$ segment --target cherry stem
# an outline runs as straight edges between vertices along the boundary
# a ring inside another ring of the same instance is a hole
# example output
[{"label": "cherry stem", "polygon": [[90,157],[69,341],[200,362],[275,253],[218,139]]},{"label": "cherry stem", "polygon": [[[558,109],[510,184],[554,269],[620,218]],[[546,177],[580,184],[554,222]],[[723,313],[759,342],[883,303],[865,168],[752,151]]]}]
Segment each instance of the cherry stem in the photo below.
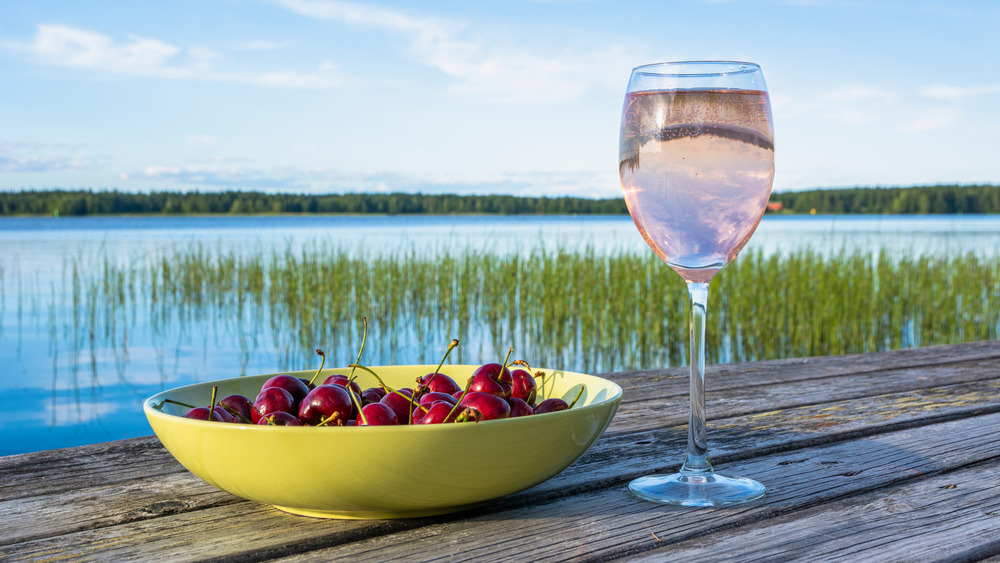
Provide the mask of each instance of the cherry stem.
[{"label": "cherry stem", "polygon": [[170,399],[164,399],[161,403],[153,405],[153,407],[158,409],[162,409],[162,405],[165,403],[174,404],[191,409],[196,408],[192,405]]},{"label": "cherry stem", "polygon": [[585,389],[585,385],[581,384],[581,387],[573,401],[569,406],[569,409],[573,408],[577,402],[581,397]]},{"label": "cherry stem", "polygon": [[353,364],[348,366],[349,367],[360,369],[369,373],[379,382],[380,386],[388,392],[398,395],[407,399],[412,405],[415,404],[413,398],[406,395],[400,391],[396,390],[384,383],[384,381],[371,369],[359,364]]},{"label": "cherry stem", "polygon": [[362,425],[368,426],[366,417],[363,412],[363,406],[361,403],[361,399],[357,397],[351,386],[351,381],[350,378],[345,386],[351,398],[352,402],[357,406],[359,415],[362,421]]},{"label": "cherry stem", "polygon": [[360,364],[360,360],[364,349],[367,337],[368,328],[367,321],[367,317],[362,317],[363,325],[363,332],[362,341],[359,350],[357,358],[354,364],[351,364],[352,370],[348,377],[348,386],[353,379],[356,367]]},{"label": "cherry stem", "polygon": [[218,388],[217,386],[213,386],[212,388],[211,403],[208,408],[209,412],[209,420],[211,420],[211,417],[214,411]]},{"label": "cherry stem", "polygon": [[[330,422],[336,421],[340,414],[339,412],[333,412],[330,416],[319,423],[316,427],[328,426]],[[337,426],[342,425],[341,423]]]},{"label": "cherry stem", "polygon": [[[445,353],[435,371],[425,385],[429,386],[429,385],[439,373],[441,368],[453,349],[459,345],[459,339],[453,339],[450,343]],[[419,378],[417,381],[419,382]]]},{"label": "cherry stem", "polygon": [[252,420],[245,418],[240,412],[229,406],[225,404],[220,403],[220,406],[226,410],[229,413],[240,420],[240,421],[244,423],[248,423],[252,424]]},{"label": "cherry stem", "polygon": [[315,351],[321,358],[321,364],[319,368],[312,378],[309,382],[309,386],[312,386],[322,371],[323,367],[325,363],[325,354],[322,349],[317,348]]}]

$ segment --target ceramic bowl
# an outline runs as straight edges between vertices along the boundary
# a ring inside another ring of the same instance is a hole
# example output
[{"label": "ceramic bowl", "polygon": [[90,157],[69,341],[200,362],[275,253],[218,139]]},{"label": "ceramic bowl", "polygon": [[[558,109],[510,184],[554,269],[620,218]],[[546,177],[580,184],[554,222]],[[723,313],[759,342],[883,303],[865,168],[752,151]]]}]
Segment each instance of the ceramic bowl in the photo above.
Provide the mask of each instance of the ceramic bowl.
[{"label": "ceramic bowl", "polygon": [[[155,434],[170,453],[187,469],[212,485],[243,498],[265,503],[287,512],[314,517],[374,519],[418,517],[463,510],[534,486],[552,477],[577,460],[603,432],[619,407],[622,391],[617,384],[595,376],[541,368],[547,376],[539,380],[539,398],[561,397],[570,403],[583,386],[581,398],[571,410],[509,419],[457,424],[359,427],[283,427],[201,421],[182,418],[186,409],[162,401],[168,399],[197,405],[210,403],[212,385],[218,385],[218,398],[237,393],[253,399],[271,374],[199,383],[162,392],[144,401],[144,411]],[[437,365],[373,367],[389,387],[411,387],[417,377],[433,372]],[[441,371],[463,384],[477,366],[444,365]],[[358,370],[358,381],[362,388],[376,386],[373,377]],[[350,368],[324,370],[320,380],[334,373],[350,373]],[[316,370],[287,373],[310,380]]]}]

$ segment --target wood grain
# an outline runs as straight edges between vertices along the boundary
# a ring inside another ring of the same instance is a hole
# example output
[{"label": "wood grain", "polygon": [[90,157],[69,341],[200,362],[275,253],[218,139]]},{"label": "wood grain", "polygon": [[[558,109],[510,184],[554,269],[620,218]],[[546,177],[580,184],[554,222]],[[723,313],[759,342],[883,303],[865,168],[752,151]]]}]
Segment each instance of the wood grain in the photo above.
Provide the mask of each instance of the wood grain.
[{"label": "wood grain", "polygon": [[547,482],[474,511],[440,517],[397,521],[338,521],[297,517],[220,492],[187,472],[152,437],[0,458],[0,560],[60,561],[124,559],[184,561],[211,560],[253,561],[270,559],[429,560],[586,560],[692,558],[711,560],[1000,560],[997,494],[1000,455],[1000,341],[882,353],[709,366],[709,439],[715,467],[758,478],[770,487],[765,500],[737,508],[701,510],[679,509],[638,501],[624,490],[629,479],[651,472],[676,470],[686,442],[686,368],[610,374],[626,391],[621,409],[606,434],[574,465]]}]

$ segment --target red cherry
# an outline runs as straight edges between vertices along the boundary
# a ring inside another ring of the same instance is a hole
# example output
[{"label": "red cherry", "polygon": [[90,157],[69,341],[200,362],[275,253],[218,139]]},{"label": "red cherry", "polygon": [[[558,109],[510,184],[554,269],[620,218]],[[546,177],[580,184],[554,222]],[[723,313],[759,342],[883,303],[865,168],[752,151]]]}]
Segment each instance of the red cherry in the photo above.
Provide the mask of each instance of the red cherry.
[{"label": "red cherry", "polygon": [[534,411],[528,403],[522,399],[515,397],[513,397],[507,400],[510,407],[510,418],[513,418],[522,416],[533,415]]},{"label": "red cherry", "polygon": [[521,369],[516,369],[511,371],[512,381],[512,388],[511,397],[522,399],[529,405],[534,404],[536,397],[537,388],[535,379],[527,370]]},{"label": "red cherry", "polygon": [[[348,375],[339,374],[335,374],[328,377],[324,382],[324,384],[334,384],[344,386],[346,386],[349,380]],[[362,394],[362,390],[356,381],[351,381],[351,388],[358,397],[360,398]]]},{"label": "red cherry", "polygon": [[513,384],[510,370],[497,363],[488,363],[477,368],[470,379],[469,388],[470,391],[482,392],[492,394],[505,399],[510,398]]},{"label": "red cherry", "polygon": [[426,375],[418,379],[417,378],[418,388],[423,391],[444,393],[449,395],[463,390],[454,379],[447,375],[435,372]]},{"label": "red cherry", "polygon": [[296,377],[285,374],[281,374],[273,377],[266,381],[261,389],[265,389],[275,387],[281,388],[290,393],[296,405],[309,393],[309,389],[306,383]]},{"label": "red cherry", "polygon": [[226,422],[217,411],[213,411],[209,411],[208,407],[196,407],[189,410],[184,416],[184,418],[199,420],[210,420],[209,413],[211,412],[211,420],[218,422]]},{"label": "red cherry", "polygon": [[221,405],[216,405],[213,410],[219,415],[223,422],[230,423],[235,423],[239,422],[237,418],[231,414]]},{"label": "red cherry", "polygon": [[395,413],[400,424],[409,424],[411,407],[412,390],[405,388],[396,390],[396,392],[390,392],[379,402],[388,406]]},{"label": "red cherry", "polygon": [[241,417],[247,420],[252,420],[252,402],[246,397],[242,395],[229,395],[220,400],[219,404],[229,408],[229,410],[234,411],[239,414],[239,417],[234,417],[239,421],[244,421],[239,418]]},{"label": "red cherry", "polygon": [[545,400],[534,409],[534,414],[541,414],[560,411],[569,409],[569,404],[561,398],[551,398]]},{"label": "red cherry", "polygon": [[381,403],[372,403],[364,406],[361,410],[365,418],[360,415],[355,419],[355,426],[364,426],[399,425],[399,420],[396,415],[390,407]]},{"label": "red cherry", "polygon": [[308,393],[301,403],[297,414],[302,423],[315,426],[325,421],[327,425],[336,426],[345,424],[351,417],[353,405],[346,387],[338,385],[324,385],[318,386]]},{"label": "red cherry", "polygon": [[385,397],[386,391],[380,387],[375,387],[364,390],[361,394],[362,405],[363,404],[379,403],[381,399]]},{"label": "red cherry", "polygon": [[510,414],[510,407],[506,400],[496,395],[483,392],[469,391],[459,403],[459,408],[465,408],[467,414],[477,421],[508,418]]},{"label": "red cherry", "polygon": [[438,424],[448,422],[454,422],[459,414],[458,410],[454,409],[454,405],[443,401],[421,406],[421,409],[426,409],[426,413],[418,420],[415,415],[414,424]]},{"label": "red cherry", "polygon": [[255,399],[251,413],[251,420],[257,424],[262,416],[274,412],[286,412],[290,414],[294,413],[296,408],[294,399],[290,393],[284,389],[279,387],[269,387],[262,390]]},{"label": "red cherry", "polygon": [[262,425],[289,426],[302,426],[300,420],[293,415],[286,412],[279,411],[264,415],[259,420],[257,424]]},{"label": "red cherry", "polygon": [[452,405],[457,404],[458,399],[449,394],[438,392],[429,392],[420,396],[418,403],[421,405],[430,405],[436,402],[444,401]]}]

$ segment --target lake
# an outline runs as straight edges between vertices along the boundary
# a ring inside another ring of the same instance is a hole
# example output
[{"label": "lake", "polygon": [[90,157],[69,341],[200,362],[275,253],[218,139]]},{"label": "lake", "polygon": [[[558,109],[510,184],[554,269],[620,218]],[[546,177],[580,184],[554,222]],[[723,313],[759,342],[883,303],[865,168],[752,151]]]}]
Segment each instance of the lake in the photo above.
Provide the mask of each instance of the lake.
[{"label": "lake", "polygon": [[[263,317],[225,318],[225,309],[185,318],[185,322],[158,324],[143,316],[154,309],[143,295],[129,297],[145,307],[115,308],[93,285],[107,282],[107,272],[140,270],[165,258],[200,246],[210,253],[251,256],[274,252],[295,255],[319,247],[336,248],[361,259],[402,254],[437,256],[469,251],[504,255],[548,251],[650,254],[628,216],[275,216],[218,217],[172,217],[0,218],[0,405],[7,414],[0,422],[0,456],[150,434],[140,408],[142,399],[161,390],[193,382],[252,373],[270,373],[285,369],[310,369],[319,364],[288,353],[289,343],[279,344],[272,335],[282,332],[281,319],[269,318],[267,331],[261,325]],[[1000,240],[1000,216],[770,216],[766,217],[745,251],[766,255],[791,253],[808,247],[823,255],[854,251],[908,255],[956,255],[968,253],[995,258]],[[434,362],[432,355],[411,344],[376,353],[375,360],[405,363]],[[490,347],[487,336],[474,331],[464,336],[465,361],[478,362],[476,352]],[[94,321],[96,310],[118,322]],[[341,351],[335,365],[346,363],[348,355]]]}]

